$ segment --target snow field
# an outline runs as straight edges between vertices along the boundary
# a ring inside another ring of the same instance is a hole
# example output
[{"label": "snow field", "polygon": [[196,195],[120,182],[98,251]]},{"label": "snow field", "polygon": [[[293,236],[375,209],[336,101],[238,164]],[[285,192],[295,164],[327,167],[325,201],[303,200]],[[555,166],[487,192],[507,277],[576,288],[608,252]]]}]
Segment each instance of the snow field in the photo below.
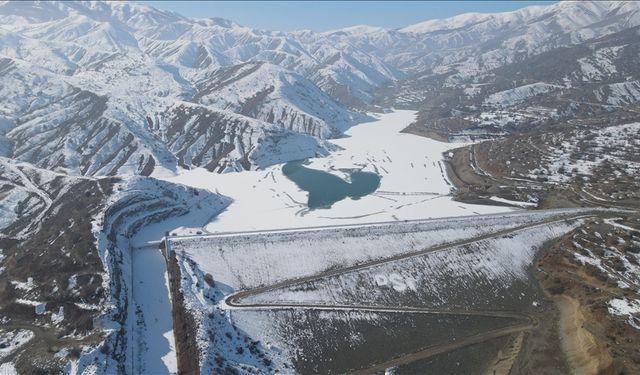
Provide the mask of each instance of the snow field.
[{"label": "snow field", "polygon": [[158,249],[149,248],[132,251],[132,266],[134,270],[132,284],[132,297],[135,304],[136,334],[137,338],[133,344],[135,366],[134,370],[138,373],[168,374],[177,373],[177,359],[175,353],[171,300],[170,298],[165,259]]},{"label": "snow field", "polygon": [[327,157],[311,159],[309,167],[333,173],[344,178],[347,170],[355,169],[378,173],[382,178],[377,192],[357,200],[346,199],[336,203],[329,209],[307,210],[307,193],[301,190],[282,173],[282,165],[273,166],[260,171],[224,174],[213,174],[201,168],[182,172],[175,176],[158,177],[169,181],[204,189],[224,195],[234,200],[231,206],[205,227],[208,232],[242,231],[347,224],[357,224],[386,221],[420,219],[506,212],[514,209],[508,207],[472,205],[453,201],[449,195],[451,187],[442,163],[442,153],[459,145],[449,144],[401,132],[414,119],[415,111],[397,111],[377,116],[376,121],[360,124],[349,129],[344,138],[330,141],[338,148]]},{"label": "snow field", "polygon": [[502,214],[483,217],[480,223],[473,217],[416,222],[400,222],[356,227],[313,229],[303,231],[245,234],[182,238],[170,238],[171,250],[193,260],[203,272],[212,274],[216,281],[237,290],[272,284],[281,281],[315,274],[332,268],[349,266],[369,261],[417,251],[454,241],[466,239],[558,216],[567,212],[560,211]]},{"label": "snow field", "polygon": [[513,298],[512,286],[519,281],[526,281],[528,277],[527,270],[532,263],[535,255],[545,241],[561,236],[581,224],[581,220],[572,220],[537,225],[508,234],[471,243],[368,267],[261,293],[242,299],[241,303],[255,304],[266,303],[340,305],[358,304],[362,305],[391,306],[403,305],[439,308],[471,308],[481,306],[485,308],[501,305],[500,299]]}]

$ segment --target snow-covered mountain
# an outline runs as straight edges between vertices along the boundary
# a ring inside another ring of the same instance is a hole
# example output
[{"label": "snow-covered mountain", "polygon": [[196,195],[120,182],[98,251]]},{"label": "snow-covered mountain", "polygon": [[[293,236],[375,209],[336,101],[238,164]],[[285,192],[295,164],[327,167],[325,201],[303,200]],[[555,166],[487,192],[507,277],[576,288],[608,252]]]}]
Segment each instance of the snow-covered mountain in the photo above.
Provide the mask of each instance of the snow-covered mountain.
[{"label": "snow-covered mountain", "polygon": [[[602,182],[598,195],[633,200],[637,182],[637,154],[640,93],[640,2],[564,2],[495,14],[474,13],[392,29],[361,25],[319,33],[305,30],[286,32],[259,30],[219,18],[194,19],[133,2],[73,1],[0,1],[0,321],[17,329],[33,326],[38,340],[3,352],[19,351],[21,360],[14,363],[19,373],[153,373],[140,358],[154,339],[142,332],[155,316],[144,316],[141,285],[165,286],[166,279],[144,279],[153,272],[132,251],[156,249],[153,240],[171,232],[178,221],[200,235],[209,221],[228,205],[242,221],[249,215],[275,215],[265,201],[285,202],[287,212],[296,212],[292,224],[308,212],[296,197],[267,187],[285,182],[275,171],[218,176],[189,172],[170,178],[166,177],[198,166],[217,173],[262,169],[274,164],[326,155],[339,146],[344,148],[333,161],[349,156],[349,142],[327,142],[329,138],[341,137],[350,126],[369,119],[365,111],[400,107],[418,110],[417,121],[404,131],[443,140],[502,137],[505,142],[492,141],[446,154],[479,176],[478,190],[462,187],[475,199],[480,196],[508,204],[525,196],[514,182],[533,177],[540,181],[584,183],[586,170]],[[361,163],[351,157],[348,167],[374,162],[402,164],[401,174],[432,166],[445,178],[438,151],[427,159],[399,161],[385,150],[395,135],[423,141],[408,134],[397,134],[405,120],[379,121],[380,127],[393,123],[382,136],[364,125],[357,130],[367,138]],[[250,332],[221,339],[240,357],[246,349],[256,366],[245,372],[273,372],[279,364],[255,350],[259,342]],[[182,267],[192,292],[213,283],[195,264],[180,263],[168,253],[170,267]],[[230,372],[244,362],[212,349],[201,358],[227,362]],[[184,182],[207,175],[207,190],[192,189],[171,181]],[[497,181],[477,163],[504,164]],[[236,186],[251,192],[256,199],[230,201]],[[404,182],[399,189],[415,191],[405,197],[437,194],[430,188],[408,188]],[[383,211],[357,216],[336,216],[332,219],[367,220]],[[529,202],[538,201],[538,185],[531,185],[526,196]],[[322,167],[342,175],[345,168],[330,161]],[[386,184],[393,181],[393,168],[380,168]],[[377,198],[394,201],[395,186]],[[231,323],[216,311],[211,322]],[[495,195],[512,186],[515,196]],[[265,345],[282,355],[275,343],[264,339]],[[197,360],[200,354],[184,351],[182,355]],[[166,259],[158,254],[159,269],[164,269]],[[413,175],[416,184],[434,184]],[[449,182],[443,180],[443,195],[450,190]],[[141,227],[150,233],[136,237]],[[205,342],[215,336],[206,331]],[[45,315],[37,312],[46,303]]]},{"label": "snow-covered mountain", "polygon": [[[636,113],[633,108],[624,108],[636,104],[640,99],[637,82],[640,77],[639,62],[640,2],[572,2],[566,1],[547,6],[528,7],[512,12],[493,14],[466,14],[442,20],[434,20],[386,32],[387,39],[383,38],[380,30],[370,30],[363,34],[371,52],[406,73],[408,78],[399,80],[380,93],[383,102],[391,106],[405,106],[420,110],[418,119],[410,131],[443,139],[494,136],[523,132],[542,125],[550,125],[568,120],[588,119],[600,116],[630,120],[630,114]],[[393,43],[383,44],[388,38],[394,38]],[[363,43],[363,35],[353,37]]]},{"label": "snow-covered mountain", "polygon": [[330,91],[338,87],[355,87],[359,90],[351,93],[358,99],[366,100],[369,93],[380,81],[396,78],[400,73],[374,57],[345,45],[335,45],[329,40],[304,33],[288,33],[259,30],[241,26],[225,19],[188,19],[177,14],[133,3],[115,2],[29,2],[23,3],[5,2],[0,8],[0,17],[5,29],[21,34],[29,38],[58,43],[71,43],[76,47],[59,48],[58,53],[71,69],[76,67],[82,58],[87,62],[99,59],[100,52],[107,54],[140,52],[177,67],[185,78],[191,77],[197,69],[230,65],[253,61],[268,62],[299,73],[309,78],[325,90]]},{"label": "snow-covered mountain", "polygon": [[[120,2],[1,2],[0,10],[0,91],[4,99],[0,104],[2,155],[30,162],[42,168],[62,168],[73,174],[103,175],[128,173],[147,174],[158,168],[175,170],[177,166],[205,166],[211,170],[248,169],[283,157],[296,158],[312,156],[322,148],[318,142],[304,137],[324,138],[337,135],[363,117],[335,100],[304,76],[289,69],[315,73],[309,78],[326,83],[325,74],[339,74],[282,33],[256,31],[220,19],[192,20],[145,6]],[[280,157],[258,153],[263,159],[257,160],[251,153],[272,137],[292,139],[294,132],[302,143],[319,145],[309,150],[281,150]],[[190,119],[183,108],[194,108],[200,115]]]},{"label": "snow-covered mountain", "polygon": [[[632,2],[565,2],[497,14],[466,14],[443,20],[433,20],[395,30],[361,25],[322,33],[308,31],[280,32],[252,29],[224,19],[192,19],[136,3],[114,2],[20,2],[0,1],[0,155],[30,162],[42,168],[63,169],[68,173],[89,175],[150,174],[153,170],[200,166],[219,171],[255,168],[286,157],[302,157],[324,152],[321,139],[340,135],[347,127],[365,118],[353,109],[371,107],[377,89],[408,76],[394,96],[411,91],[420,99],[429,85],[423,83],[425,77],[436,77],[449,87],[490,74],[492,70],[523,61],[562,46],[574,46],[640,25],[640,4]],[[297,139],[313,148],[304,152],[285,150],[275,158],[255,151],[272,137]],[[609,96],[609,92],[628,93],[611,99],[616,102],[636,100],[634,83],[610,82],[621,85],[598,89],[601,97]],[[588,67],[603,64],[616,53],[615,47],[608,55],[582,56],[581,66],[596,76],[600,70]]]},{"label": "snow-covered mountain", "polygon": [[[565,2],[494,14],[470,13],[442,20],[432,20],[394,30],[362,25],[321,33],[308,31],[280,32],[252,29],[221,18],[193,19],[139,4],[120,2],[5,2],[0,4],[0,155],[46,167],[83,175],[142,174],[185,167],[202,166],[218,171],[249,169],[292,158],[304,157],[326,152],[322,139],[336,136],[365,117],[353,109],[374,104],[377,90],[394,82],[391,104],[435,108],[457,106],[464,96],[474,104],[498,106],[525,105],[533,99],[572,91],[585,100],[617,106],[640,101],[636,62],[640,2]],[[285,138],[311,146],[277,151],[268,145]],[[420,115],[438,118],[428,111]],[[564,64],[552,63],[559,56]]]},{"label": "snow-covered mountain", "polygon": [[300,75],[268,63],[254,62],[223,67],[200,75],[195,83],[197,92],[192,100],[205,105],[241,114],[279,125],[290,130],[323,138],[338,135],[358,118],[344,110],[341,105],[309,81]]},{"label": "snow-covered mountain", "polygon": [[562,1],[548,6],[530,6],[512,12],[496,13],[468,13],[444,19],[431,20],[393,30],[360,26],[324,33],[330,39],[355,45],[391,65],[405,72],[421,72],[432,68],[438,75],[455,69],[460,74],[472,75],[562,46],[573,45],[640,25],[640,3],[631,1]]}]

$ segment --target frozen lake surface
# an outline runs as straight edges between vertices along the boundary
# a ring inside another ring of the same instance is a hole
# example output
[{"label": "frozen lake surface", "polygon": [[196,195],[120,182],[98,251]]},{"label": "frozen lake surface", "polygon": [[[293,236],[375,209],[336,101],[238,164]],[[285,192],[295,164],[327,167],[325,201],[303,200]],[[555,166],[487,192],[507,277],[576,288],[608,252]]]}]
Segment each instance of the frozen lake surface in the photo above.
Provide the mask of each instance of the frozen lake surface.
[{"label": "frozen lake surface", "polygon": [[[350,181],[352,171],[370,172],[380,176],[380,184],[376,191],[366,196],[343,199],[332,204],[329,210],[309,210],[309,194],[284,175],[282,164],[269,167],[264,170],[222,174],[211,173],[202,168],[183,171],[176,176],[160,177],[167,180],[217,192],[233,199],[232,204],[205,227],[208,232],[240,231],[365,223],[389,221],[449,217],[503,212],[513,210],[509,207],[473,205],[453,201],[449,194],[451,187],[442,163],[442,153],[462,145],[439,142],[428,138],[400,132],[414,120],[416,112],[402,110],[384,114],[377,114],[375,121],[359,124],[349,129],[343,138],[331,140],[340,149],[326,157],[310,159],[305,167],[333,174],[345,181]],[[195,234],[197,229],[193,228],[185,232]]]}]

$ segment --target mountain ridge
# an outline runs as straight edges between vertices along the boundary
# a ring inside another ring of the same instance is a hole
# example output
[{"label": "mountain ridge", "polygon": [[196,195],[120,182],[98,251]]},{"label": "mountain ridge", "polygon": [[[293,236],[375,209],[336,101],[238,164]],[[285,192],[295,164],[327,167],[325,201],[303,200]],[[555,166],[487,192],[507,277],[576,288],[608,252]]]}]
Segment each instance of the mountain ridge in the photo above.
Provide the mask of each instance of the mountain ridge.
[{"label": "mountain ridge", "polygon": [[[308,31],[281,32],[255,29],[217,18],[192,19],[136,3],[108,2],[4,2],[0,4],[0,54],[3,70],[0,89],[6,98],[0,110],[6,129],[0,131],[2,153],[43,167],[64,168],[73,174],[124,174],[203,166],[216,171],[250,169],[266,165],[247,154],[261,142],[293,132],[309,138],[304,144],[322,145],[325,138],[338,137],[350,126],[365,119],[364,110],[393,106],[420,108],[421,118],[433,115],[431,96],[435,90],[446,93],[453,86],[483,84],[482,95],[492,104],[507,89],[495,74],[500,71],[514,74],[507,68],[531,61],[549,51],[581,45],[640,25],[640,4],[625,2],[563,2],[496,14],[473,13],[391,29],[361,25],[319,33]],[[592,97],[603,102],[632,103],[638,100],[632,79],[628,84],[601,70],[605,67],[589,67],[594,58],[581,53],[580,67],[606,80]],[[165,123],[175,128],[176,109],[184,106],[189,101],[217,120],[209,122],[180,117],[181,121],[197,121],[198,127],[183,127],[185,143],[166,139]],[[88,99],[102,103],[94,126],[81,127],[82,116],[55,108],[66,102],[67,108],[80,108],[69,98]],[[76,132],[84,141],[63,140],[34,134],[45,129],[51,134]],[[523,81],[521,86],[540,87],[560,84],[558,76],[551,82]],[[40,151],[25,150],[22,144],[31,137],[41,141]],[[221,131],[225,136],[210,137],[201,131],[210,126],[209,135]],[[105,123],[110,124],[107,138],[88,139],[105,133]],[[543,93],[529,90],[523,101]],[[382,90],[395,97],[390,101],[378,94]],[[65,119],[52,124],[51,114]],[[116,155],[125,149],[126,161]],[[609,92],[616,92],[616,98],[609,99]],[[193,152],[200,156],[183,158]]]}]

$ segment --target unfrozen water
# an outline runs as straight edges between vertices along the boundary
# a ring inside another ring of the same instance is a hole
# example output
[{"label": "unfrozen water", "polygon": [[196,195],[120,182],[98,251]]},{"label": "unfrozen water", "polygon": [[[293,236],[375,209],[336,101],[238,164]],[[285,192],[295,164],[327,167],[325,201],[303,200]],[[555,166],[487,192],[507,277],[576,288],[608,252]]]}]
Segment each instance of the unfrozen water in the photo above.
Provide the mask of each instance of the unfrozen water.
[{"label": "unfrozen water", "polygon": [[308,192],[308,201],[307,205],[310,209],[321,208],[330,208],[334,203],[349,197],[353,199],[358,199],[374,192],[379,186],[380,182],[380,178],[376,173],[357,171],[350,172],[351,183],[346,181],[340,177],[330,173],[306,167],[303,161],[293,161],[284,165],[281,172],[301,189]]}]

